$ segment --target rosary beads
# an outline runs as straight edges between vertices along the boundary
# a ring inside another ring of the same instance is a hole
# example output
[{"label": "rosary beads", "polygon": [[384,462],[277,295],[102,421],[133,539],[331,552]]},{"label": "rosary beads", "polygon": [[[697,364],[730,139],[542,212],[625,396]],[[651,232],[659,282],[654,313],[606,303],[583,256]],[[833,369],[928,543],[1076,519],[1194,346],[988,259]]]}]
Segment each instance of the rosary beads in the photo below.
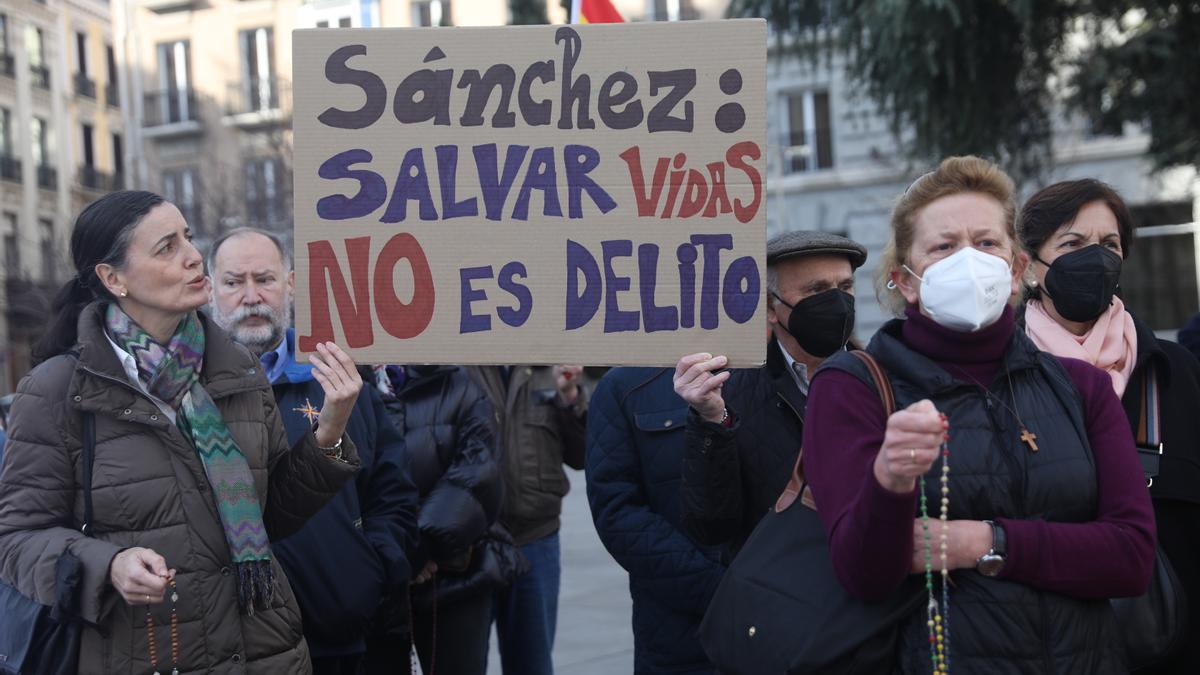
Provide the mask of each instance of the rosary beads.
[{"label": "rosary beads", "polygon": [[949,580],[948,547],[949,467],[949,435],[945,434],[940,449],[942,462],[940,477],[940,507],[939,518],[941,522],[940,544],[941,600],[940,605],[934,590],[933,577],[933,548],[926,491],[925,476],[920,477],[920,507],[924,544],[925,577],[928,600],[927,605],[927,626],[933,675],[949,675]]},{"label": "rosary beads", "polygon": [[[171,643],[171,675],[179,675],[178,662],[179,645],[177,608],[178,594],[175,580],[171,579],[169,583],[171,591],[169,598],[171,603],[170,633]],[[146,611],[146,623],[148,642],[148,648],[151,666],[154,670],[154,675],[163,675],[158,668],[158,660],[154,621],[148,604]]]}]

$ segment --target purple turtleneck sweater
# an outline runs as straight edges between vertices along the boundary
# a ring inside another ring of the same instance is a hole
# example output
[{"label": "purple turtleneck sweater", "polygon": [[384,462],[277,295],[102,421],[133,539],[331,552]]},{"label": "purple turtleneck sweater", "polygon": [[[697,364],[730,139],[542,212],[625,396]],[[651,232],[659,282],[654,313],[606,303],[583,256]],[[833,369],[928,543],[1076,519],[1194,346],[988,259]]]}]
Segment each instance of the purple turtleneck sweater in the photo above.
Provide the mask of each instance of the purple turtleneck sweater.
[{"label": "purple turtleneck sweater", "polygon": [[[1082,361],[1059,357],[1081,395],[1098,482],[1096,519],[1086,523],[1061,523],[1032,520],[997,519],[1007,532],[1008,560],[1000,576],[1038,588],[1082,598],[1128,597],[1145,591],[1151,576],[1155,543],[1155,519],[1126,416],[1106,373]],[[852,594],[870,600],[886,598],[911,573],[914,517],[919,491],[896,495],[879,484],[874,475],[873,462],[883,442],[886,425],[882,403],[874,390],[849,373],[829,368],[813,378],[808,399],[803,440],[805,471],[829,539],[831,559],[842,585]],[[939,364],[946,372],[968,383],[963,371],[977,383],[990,383],[998,372],[1015,327],[1012,309],[1008,307],[997,322],[973,334],[946,329],[910,307],[900,337],[905,345]]]}]

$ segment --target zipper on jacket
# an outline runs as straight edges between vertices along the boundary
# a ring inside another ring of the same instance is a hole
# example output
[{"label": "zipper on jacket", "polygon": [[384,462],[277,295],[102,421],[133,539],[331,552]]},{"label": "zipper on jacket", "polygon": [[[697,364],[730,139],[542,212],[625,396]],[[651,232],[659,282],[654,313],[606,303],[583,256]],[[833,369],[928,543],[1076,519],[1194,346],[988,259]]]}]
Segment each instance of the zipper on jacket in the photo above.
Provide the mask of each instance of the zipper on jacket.
[{"label": "zipper on jacket", "polygon": [[804,423],[804,418],[798,411],[787,399],[782,393],[777,391],[776,394],[779,399],[786,405],[789,410],[791,410],[801,424],[802,426]]}]

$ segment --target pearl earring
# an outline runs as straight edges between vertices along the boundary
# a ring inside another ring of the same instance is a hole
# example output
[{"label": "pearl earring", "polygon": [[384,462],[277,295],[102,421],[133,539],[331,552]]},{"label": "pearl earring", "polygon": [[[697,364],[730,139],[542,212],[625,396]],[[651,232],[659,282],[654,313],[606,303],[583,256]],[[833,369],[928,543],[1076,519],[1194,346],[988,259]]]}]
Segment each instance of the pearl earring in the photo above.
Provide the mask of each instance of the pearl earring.
[{"label": "pearl earring", "polygon": [[126,290],[122,290],[119,296],[123,298],[128,296],[128,294]]}]

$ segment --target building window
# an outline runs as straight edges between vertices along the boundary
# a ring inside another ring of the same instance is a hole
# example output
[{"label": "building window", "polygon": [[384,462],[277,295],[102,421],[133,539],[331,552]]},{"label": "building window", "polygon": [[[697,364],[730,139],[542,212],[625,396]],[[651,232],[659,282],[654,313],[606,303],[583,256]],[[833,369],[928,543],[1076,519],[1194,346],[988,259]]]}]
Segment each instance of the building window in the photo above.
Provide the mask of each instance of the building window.
[{"label": "building window", "polygon": [[785,171],[789,173],[810,172],[832,168],[834,164],[830,104],[828,91],[812,90],[786,94],[787,116],[785,158]]},{"label": "building window", "polygon": [[338,27],[344,28],[348,28],[352,26],[351,19],[350,17],[343,17],[338,19]]},{"label": "building window", "polygon": [[10,48],[9,35],[9,22],[8,17],[5,13],[0,13],[0,74],[10,77],[15,77],[15,60]]},{"label": "building window", "polygon": [[1177,330],[1200,310],[1200,284],[1198,280],[1197,255],[1200,245],[1200,224],[1139,227],[1137,241],[1123,265],[1121,277],[1121,295],[1125,304],[1132,312],[1156,331]]},{"label": "building window", "polygon": [[0,157],[13,157],[15,154],[15,140],[12,134],[12,113],[8,108],[0,107]]},{"label": "building window", "polygon": [[41,240],[40,244],[42,264],[41,277],[44,282],[54,282],[57,264],[55,246],[55,241],[53,221],[48,219],[39,219],[39,229],[41,233]]},{"label": "building window", "polygon": [[124,172],[123,140],[120,133],[112,133],[112,151],[114,175],[113,178],[113,189],[118,190],[125,189]]},{"label": "building window", "polygon": [[268,27],[241,31],[239,38],[241,49],[241,62],[242,78],[240,88],[243,104],[237,108],[237,112],[259,112],[278,108],[277,85],[274,75],[273,40],[273,30]]},{"label": "building window", "polygon": [[420,0],[412,3],[412,25],[419,27],[425,27],[449,25],[450,11],[450,0]]},{"label": "building window", "polygon": [[194,167],[183,167],[163,171],[163,197],[178,208],[183,216],[186,223],[196,234],[203,231],[197,193],[198,184],[197,171]]},{"label": "building window", "polygon": [[12,124],[12,113],[8,108],[0,107],[0,179],[18,182],[22,180],[20,160],[16,158],[16,147]]},{"label": "building window", "polygon": [[21,273],[20,262],[18,215],[14,212],[4,212],[4,219],[3,241],[4,247],[4,262],[7,273],[10,278],[19,277]]},{"label": "building window", "polygon": [[176,123],[195,119],[190,80],[190,49],[188,40],[158,44],[158,70],[160,91],[156,96],[156,104],[159,124]]},{"label": "building window", "polygon": [[691,0],[649,0],[649,5],[647,9],[651,14],[650,19],[658,21],[667,21],[690,20],[699,18],[699,14],[694,7]]},{"label": "building window", "polygon": [[266,227],[282,224],[284,217],[281,184],[282,180],[280,159],[274,158],[254,158],[247,160],[245,167],[246,193],[246,213],[248,223],[255,226]]},{"label": "building window", "polygon": [[76,32],[76,50],[77,70],[75,74],[75,87],[77,94],[95,99],[95,81],[90,77],[88,65],[87,50],[87,35],[83,32]]},{"label": "building window", "polygon": [[25,40],[27,55],[33,80],[35,86],[44,89],[50,89],[50,77],[44,50],[44,37],[42,29],[32,25],[26,27]]},{"label": "building window", "polygon": [[31,123],[31,133],[32,155],[35,166],[42,167],[51,165],[51,140],[47,123],[44,119],[37,117],[33,117]]},{"label": "building window", "polygon": [[106,101],[109,106],[114,107],[119,107],[119,95],[118,72],[116,64],[114,48],[110,45],[105,45],[106,59],[107,78],[106,87]]},{"label": "building window", "polygon": [[86,123],[82,125],[82,137],[83,165],[90,167],[94,167],[95,163],[94,144],[94,130],[92,125]]}]

